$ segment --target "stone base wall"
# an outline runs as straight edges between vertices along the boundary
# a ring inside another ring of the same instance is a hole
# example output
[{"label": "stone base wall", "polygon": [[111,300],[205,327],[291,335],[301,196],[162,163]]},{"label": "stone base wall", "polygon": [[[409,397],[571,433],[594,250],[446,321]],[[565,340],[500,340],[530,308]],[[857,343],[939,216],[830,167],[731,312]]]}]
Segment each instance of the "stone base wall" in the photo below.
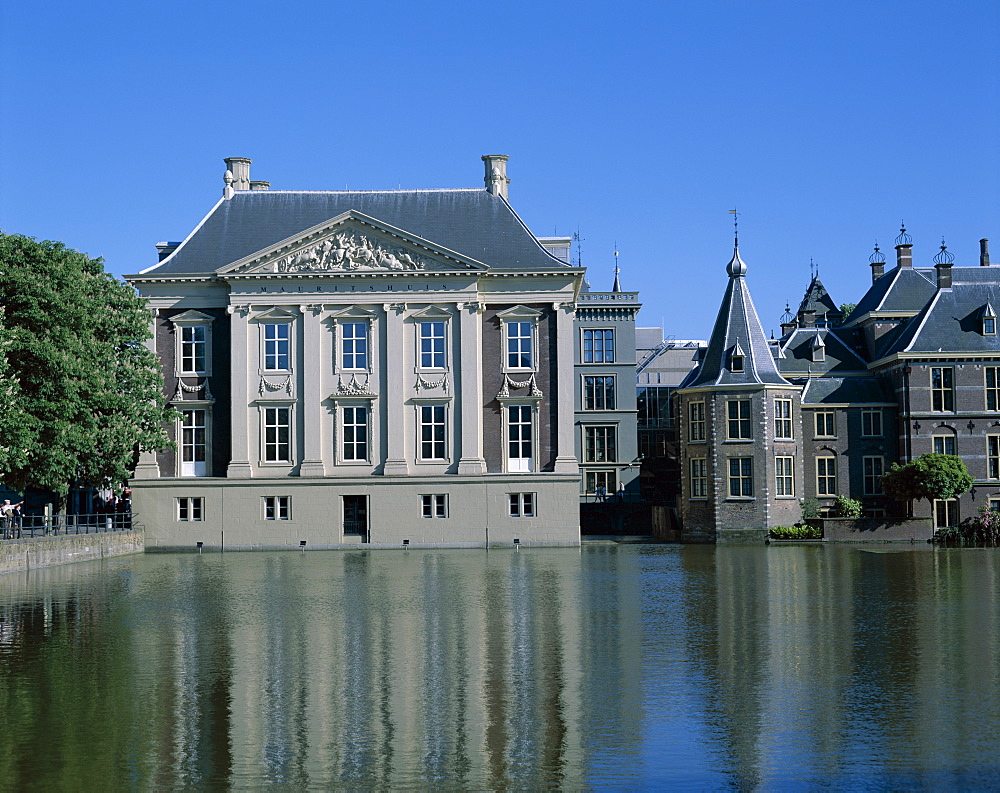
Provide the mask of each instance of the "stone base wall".
[{"label": "stone base wall", "polygon": [[63,564],[139,553],[143,552],[144,544],[142,531],[123,531],[89,534],[28,538],[0,543],[0,573],[11,572]]},{"label": "stone base wall", "polygon": [[761,528],[719,528],[716,532],[716,544],[745,544],[764,545],[768,537],[768,530]]},{"label": "stone base wall", "polygon": [[931,518],[875,519],[871,518],[853,519],[826,518],[809,522],[822,525],[825,540],[835,542],[925,542],[933,536],[934,530]]}]

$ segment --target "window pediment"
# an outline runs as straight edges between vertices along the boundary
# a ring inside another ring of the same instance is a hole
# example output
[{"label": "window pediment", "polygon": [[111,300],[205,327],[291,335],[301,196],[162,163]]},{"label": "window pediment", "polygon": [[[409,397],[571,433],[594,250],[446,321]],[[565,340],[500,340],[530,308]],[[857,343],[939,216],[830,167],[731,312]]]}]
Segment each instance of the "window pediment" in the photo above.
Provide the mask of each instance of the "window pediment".
[{"label": "window pediment", "polygon": [[437,305],[432,304],[418,311],[413,312],[410,316],[415,319],[450,319],[453,315],[451,312]]},{"label": "window pediment", "polygon": [[297,312],[291,311],[286,308],[279,306],[265,308],[254,313],[253,320],[264,320],[287,321],[295,320],[299,316]]},{"label": "window pediment", "polygon": [[543,316],[543,312],[537,310],[523,305],[517,305],[503,311],[497,312],[496,316],[502,320],[512,320],[535,319]]},{"label": "window pediment", "polygon": [[215,320],[213,316],[194,310],[189,310],[180,314],[170,317],[169,321],[175,325],[197,325],[210,324]]}]

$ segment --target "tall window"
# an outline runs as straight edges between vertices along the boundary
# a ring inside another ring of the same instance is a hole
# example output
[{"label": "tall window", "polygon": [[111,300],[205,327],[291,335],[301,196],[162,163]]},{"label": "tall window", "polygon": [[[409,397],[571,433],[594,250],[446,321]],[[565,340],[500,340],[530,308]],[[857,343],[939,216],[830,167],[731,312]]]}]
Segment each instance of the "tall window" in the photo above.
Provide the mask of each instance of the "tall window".
[{"label": "tall window", "polygon": [[793,439],[792,422],[792,400],[786,399],[774,399],[775,421],[775,438],[780,439]]},{"label": "tall window", "polygon": [[421,368],[428,369],[445,369],[445,323],[440,321],[420,322],[419,330],[420,334],[420,354]]},{"label": "tall window", "polygon": [[950,367],[931,367],[931,410],[936,411],[954,411],[954,369]]},{"label": "tall window", "polygon": [[203,409],[184,409],[182,413],[181,438],[181,476],[207,476],[207,440],[206,421],[207,411]]},{"label": "tall window", "polygon": [[942,528],[959,525],[959,518],[958,501],[955,499],[947,500],[934,500],[934,508],[935,528]]},{"label": "tall window", "polygon": [[533,328],[533,323],[526,321],[506,322],[507,339],[508,368],[533,369],[533,352],[532,348]]},{"label": "tall window", "polygon": [[1000,410],[1000,367],[991,366],[989,367],[984,367],[985,375],[986,405],[986,409],[992,411]]},{"label": "tall window", "polygon": [[871,437],[876,436],[882,436],[883,432],[882,423],[882,409],[862,409],[862,435]]},{"label": "tall window", "polygon": [[689,402],[689,441],[704,441],[706,436],[705,401]]},{"label": "tall window", "polygon": [[932,437],[933,452],[938,454],[955,455],[956,451],[956,439],[954,434],[948,434],[946,435],[936,435]]},{"label": "tall window", "polygon": [[589,410],[615,410],[615,378],[611,376],[584,376],[584,409]]},{"label": "tall window", "polygon": [[584,427],[585,435],[584,462],[613,462],[617,461],[616,436],[616,427],[612,425],[608,426],[596,426],[592,425]]},{"label": "tall window", "polygon": [[282,407],[269,407],[264,409],[264,462],[291,462],[291,409]]},{"label": "tall window", "polygon": [[290,323],[265,323],[264,327],[264,369],[274,371],[290,371],[290,358],[289,349]]},{"label": "tall window", "polygon": [[987,438],[987,477],[990,479],[1000,479],[1000,435],[989,435]]},{"label": "tall window", "polygon": [[177,521],[203,521],[204,499],[200,497],[183,497],[176,500],[177,508]]},{"label": "tall window", "polygon": [[989,315],[987,315],[982,317],[982,331],[983,335],[996,335],[996,317]]},{"label": "tall window", "polygon": [[344,461],[368,461],[368,408],[364,406],[344,406],[342,410],[342,455]]},{"label": "tall window", "polygon": [[753,481],[753,460],[749,457],[734,457],[729,459],[729,496],[734,497],[750,497],[754,496]]},{"label": "tall window", "polygon": [[197,326],[181,326],[181,360],[180,373],[185,374],[205,373],[206,369],[207,326],[195,325]]},{"label": "tall window", "polygon": [[422,516],[425,518],[443,518],[447,517],[447,494],[429,494],[421,496]]},{"label": "tall window", "polygon": [[529,405],[507,405],[508,435],[508,472],[525,472],[533,470],[533,408]]},{"label": "tall window", "polygon": [[420,457],[424,460],[446,460],[446,432],[445,417],[446,409],[445,405],[421,405],[420,410]]},{"label": "tall window", "polygon": [[789,456],[780,456],[775,458],[775,472],[776,488],[775,492],[776,496],[794,496],[794,481],[793,468],[794,458]]},{"label": "tall window", "polygon": [[836,474],[836,458],[829,456],[823,456],[821,457],[816,457],[816,479],[817,483],[816,492],[818,496],[835,496],[837,491]]},{"label": "tall window", "polygon": [[266,520],[290,520],[290,496],[264,496],[262,500],[263,502],[263,518]]},{"label": "tall window", "polygon": [[614,494],[616,491],[616,472],[613,470],[588,470],[585,474],[585,479],[586,493],[604,497]]},{"label": "tall window", "polygon": [[535,517],[535,493],[509,493],[509,513],[511,517]]},{"label": "tall window", "polygon": [[602,329],[600,330],[583,330],[583,362],[588,363],[613,363],[615,359],[614,329]]},{"label": "tall window", "polygon": [[341,333],[342,368],[346,370],[368,370],[368,322],[344,322],[339,325]]},{"label": "tall window", "polygon": [[708,494],[707,458],[692,458],[690,461],[690,498],[695,499],[707,498]]},{"label": "tall window", "polygon": [[815,414],[815,435],[818,437],[836,437],[835,411],[817,411]]},{"label": "tall window", "polygon": [[727,404],[728,414],[728,439],[752,439],[751,410],[751,400],[729,400]]},{"label": "tall window", "polygon": [[863,458],[863,486],[865,495],[881,495],[883,492],[881,478],[884,472],[884,459],[880,456],[868,456]]},{"label": "tall window", "polygon": [[672,408],[673,388],[661,386],[645,386],[637,389],[636,395],[637,401],[637,425],[641,428],[673,427]]}]

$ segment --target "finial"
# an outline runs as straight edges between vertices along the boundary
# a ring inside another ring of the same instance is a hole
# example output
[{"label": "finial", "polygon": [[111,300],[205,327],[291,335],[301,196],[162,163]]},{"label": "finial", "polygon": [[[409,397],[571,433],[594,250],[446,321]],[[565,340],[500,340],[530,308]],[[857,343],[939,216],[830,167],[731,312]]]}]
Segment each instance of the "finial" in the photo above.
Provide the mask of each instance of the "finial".
[{"label": "finial", "polygon": [[619,273],[620,271],[618,263],[618,259],[619,253],[617,249],[617,240],[615,243],[614,258],[615,256],[614,280],[612,292],[620,292],[622,291],[619,279]]},{"label": "finial", "polygon": [[582,242],[585,238],[581,237],[579,225],[577,231],[572,235],[572,239],[577,243],[577,267],[582,267]]},{"label": "finial", "polygon": [[939,253],[933,257],[934,264],[946,264],[951,265],[954,261],[954,255],[948,252],[944,237],[942,239]]},{"label": "finial", "polygon": [[906,231],[905,224],[902,220],[901,223],[900,233],[895,240],[895,245],[908,245],[912,244],[912,237]]},{"label": "finial", "polygon": [[792,312],[791,314],[789,301],[786,300],[785,312],[781,315],[780,320],[782,325],[788,324],[792,322],[795,318]]},{"label": "finial", "polygon": [[886,260],[884,255],[880,250],[877,240],[876,239],[873,253],[870,255],[869,260],[871,264],[884,264]]},{"label": "finial", "polygon": [[729,213],[733,215],[734,227],[734,245],[738,250],[738,220],[739,214],[736,208],[729,210]]}]

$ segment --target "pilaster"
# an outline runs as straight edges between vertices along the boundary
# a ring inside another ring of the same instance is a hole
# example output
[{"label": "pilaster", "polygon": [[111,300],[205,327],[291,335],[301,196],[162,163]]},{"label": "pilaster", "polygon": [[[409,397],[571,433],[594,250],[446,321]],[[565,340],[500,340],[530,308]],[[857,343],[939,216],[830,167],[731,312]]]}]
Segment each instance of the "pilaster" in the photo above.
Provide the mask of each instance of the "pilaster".
[{"label": "pilaster", "polygon": [[405,475],[409,473],[405,450],[404,397],[405,328],[403,320],[406,309],[406,303],[387,303],[382,305],[386,315],[385,339],[386,343],[384,411],[386,411],[387,453],[384,468],[384,475]]},{"label": "pilaster", "polygon": [[[141,451],[134,471],[133,478],[138,479],[151,479],[160,477],[160,471],[155,449],[150,451]],[[155,337],[157,309],[151,309],[150,336],[145,342],[145,346],[156,356],[156,351]]]},{"label": "pilaster", "polygon": [[303,458],[299,469],[301,477],[321,477],[327,475],[323,459],[323,441],[322,374],[324,370],[322,351],[322,305],[302,305],[300,309],[302,316],[302,387],[300,405],[304,433]]},{"label": "pilaster", "polygon": [[557,386],[556,390],[557,410],[556,457],[554,471],[560,473],[579,473],[579,464],[575,455],[574,434],[574,329],[573,320],[576,306],[572,303],[553,304],[556,319]]},{"label": "pilaster", "polygon": [[461,456],[458,463],[458,474],[482,474],[487,471],[483,450],[482,367],[481,342],[481,314],[485,306],[477,301],[458,305],[460,318],[460,364],[458,373],[460,385],[458,417],[461,429]]},{"label": "pilaster", "polygon": [[249,325],[248,320],[249,306],[230,306],[228,311],[231,325],[231,361],[230,370],[231,376],[230,391],[231,395],[230,414],[231,457],[227,472],[227,478],[249,478],[253,475],[250,461],[249,426],[249,392],[248,379],[250,370],[248,356]]}]

